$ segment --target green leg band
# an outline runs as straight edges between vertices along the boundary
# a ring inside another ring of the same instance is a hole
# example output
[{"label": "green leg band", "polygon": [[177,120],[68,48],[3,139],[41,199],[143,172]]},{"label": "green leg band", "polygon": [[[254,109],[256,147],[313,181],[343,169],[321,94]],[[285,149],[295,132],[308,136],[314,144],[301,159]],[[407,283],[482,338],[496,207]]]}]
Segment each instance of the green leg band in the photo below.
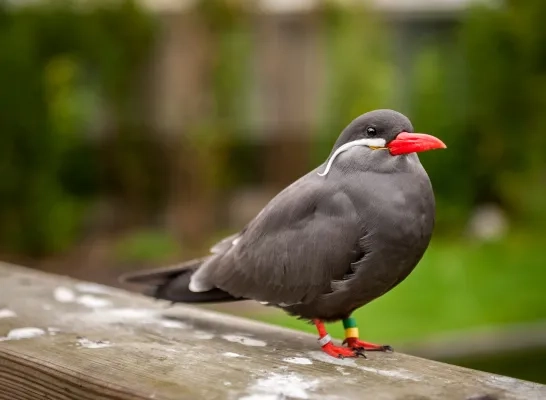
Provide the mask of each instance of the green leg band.
[{"label": "green leg band", "polygon": [[357,328],[357,324],[356,321],[353,317],[349,317],[345,319],[343,319],[343,325],[345,329],[352,328]]}]

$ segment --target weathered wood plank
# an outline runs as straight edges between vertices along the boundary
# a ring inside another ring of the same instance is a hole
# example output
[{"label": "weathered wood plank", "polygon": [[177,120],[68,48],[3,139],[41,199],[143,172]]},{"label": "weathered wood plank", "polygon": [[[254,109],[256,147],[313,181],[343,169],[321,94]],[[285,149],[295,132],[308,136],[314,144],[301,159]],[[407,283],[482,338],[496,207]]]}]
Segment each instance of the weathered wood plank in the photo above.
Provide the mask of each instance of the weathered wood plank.
[{"label": "weathered wood plank", "polygon": [[369,353],[369,359],[347,360],[331,359],[320,352],[313,336],[188,306],[167,307],[166,303],[158,302],[120,290],[94,285],[0,263],[0,400],[82,399],[242,399],[249,400],[266,399],[465,399],[478,395],[490,395],[498,399],[546,399],[546,386],[430,361],[397,353]]}]

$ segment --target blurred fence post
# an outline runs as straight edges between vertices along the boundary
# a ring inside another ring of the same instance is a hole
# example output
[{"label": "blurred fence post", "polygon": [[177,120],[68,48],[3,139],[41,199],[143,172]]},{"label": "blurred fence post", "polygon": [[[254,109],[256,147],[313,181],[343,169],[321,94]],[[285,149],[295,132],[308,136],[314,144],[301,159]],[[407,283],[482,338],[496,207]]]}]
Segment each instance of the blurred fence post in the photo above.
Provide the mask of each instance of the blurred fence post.
[{"label": "blurred fence post", "polygon": [[165,223],[169,231],[179,240],[190,239],[198,243],[212,228],[213,216],[211,212],[212,200],[199,170],[189,170],[193,166],[200,166],[200,160],[191,147],[188,137],[193,127],[210,116],[212,88],[211,75],[214,52],[214,42],[197,10],[190,9],[171,12],[161,15],[161,39],[158,44],[152,78],[156,83],[153,93],[151,116],[153,123],[165,144],[166,156],[169,160],[169,173]]},{"label": "blurred fence post", "polygon": [[299,13],[259,13],[255,15],[255,63],[257,71],[257,85],[259,103],[258,118],[267,140],[266,169],[266,182],[274,189],[280,189],[308,171],[310,155],[309,144],[316,127],[319,104],[324,87],[325,63],[321,13],[317,11]]},{"label": "blurred fence post", "polygon": [[[198,8],[174,10],[160,14],[161,32],[152,61],[150,108],[150,119],[165,145],[170,164],[169,185],[165,223],[175,237],[200,244],[214,227],[214,195],[199,170],[203,162],[188,139],[196,126],[199,131],[201,122],[210,120],[214,113],[214,91],[213,72],[218,42],[206,25],[207,21]],[[252,22],[252,28],[249,32],[253,45],[251,59],[252,75],[245,81],[257,100],[249,112],[257,114],[247,118],[256,122],[250,133],[251,137],[261,136],[265,145],[265,168],[263,188],[275,192],[309,170],[309,150],[311,134],[315,129],[319,104],[324,86],[325,63],[321,13],[317,11],[278,13],[267,11],[247,10]],[[244,87],[232,96],[245,95]]]}]

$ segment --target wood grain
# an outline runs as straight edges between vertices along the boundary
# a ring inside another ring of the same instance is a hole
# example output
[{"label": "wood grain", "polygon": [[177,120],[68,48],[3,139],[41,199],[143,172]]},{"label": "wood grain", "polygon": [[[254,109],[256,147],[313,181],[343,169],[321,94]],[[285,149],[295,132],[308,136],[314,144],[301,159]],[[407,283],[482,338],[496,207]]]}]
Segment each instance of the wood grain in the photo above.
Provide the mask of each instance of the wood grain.
[{"label": "wood grain", "polygon": [[[30,400],[163,399],[167,400],[196,399],[270,400],[275,399],[375,399],[380,400],[403,399],[467,399],[477,396],[491,395],[498,399],[546,399],[546,386],[426,360],[397,353],[368,353],[368,359],[336,360],[323,355],[319,350],[315,337],[306,334],[188,306],[174,306],[116,289],[83,284],[75,280],[0,263],[0,400]],[[39,336],[18,339],[13,337],[19,328],[40,328],[44,333]]]}]

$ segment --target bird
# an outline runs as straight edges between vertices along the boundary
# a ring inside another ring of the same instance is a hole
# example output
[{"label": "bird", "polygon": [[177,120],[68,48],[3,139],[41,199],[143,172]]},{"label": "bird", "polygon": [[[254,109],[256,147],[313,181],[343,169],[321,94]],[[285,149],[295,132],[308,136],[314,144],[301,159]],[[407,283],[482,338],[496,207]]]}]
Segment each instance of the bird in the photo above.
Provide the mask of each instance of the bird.
[{"label": "bird", "polygon": [[[393,351],[392,347],[360,340],[357,322],[353,315],[354,311],[385,294],[399,284],[414,270],[429,246],[435,223],[435,199],[431,182],[416,153],[447,148],[441,140],[429,134],[414,133],[411,121],[402,113],[388,109],[378,109],[363,114],[355,118],[342,130],[326,160],[320,165],[295,181],[272,198],[259,213],[238,232],[221,240],[212,247],[207,255],[172,266],[129,273],[120,277],[122,282],[146,285],[145,294],[175,303],[212,303],[254,300],[283,310],[289,315],[315,325],[319,335],[318,342],[322,350],[330,356],[338,358],[365,356],[366,351]],[[345,330],[345,339],[341,346],[335,345],[324,324],[341,320]]]}]

